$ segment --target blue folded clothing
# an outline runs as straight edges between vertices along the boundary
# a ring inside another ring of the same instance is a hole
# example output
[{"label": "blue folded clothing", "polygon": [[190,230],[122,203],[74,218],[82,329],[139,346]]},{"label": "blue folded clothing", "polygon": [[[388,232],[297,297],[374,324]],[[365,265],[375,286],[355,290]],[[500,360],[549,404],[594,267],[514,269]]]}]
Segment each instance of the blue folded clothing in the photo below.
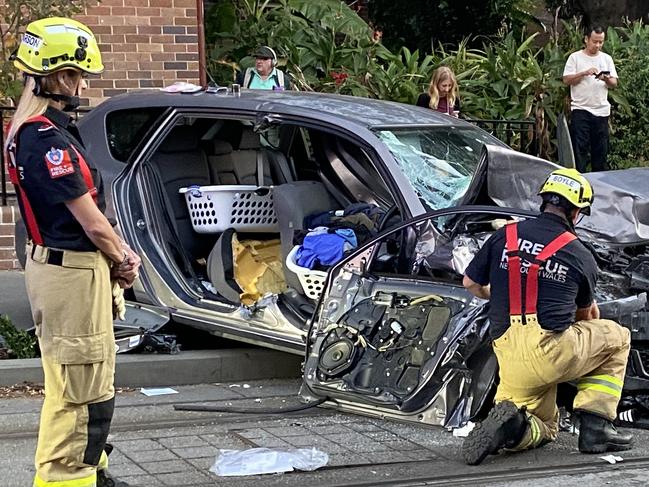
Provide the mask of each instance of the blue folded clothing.
[{"label": "blue folded clothing", "polygon": [[297,251],[296,260],[297,265],[307,268],[312,269],[319,266],[330,266],[335,264],[342,259],[346,251],[356,248],[358,244],[356,236],[353,230],[349,229],[339,229],[331,230],[325,227],[318,227],[307,234],[304,239],[303,243]]}]

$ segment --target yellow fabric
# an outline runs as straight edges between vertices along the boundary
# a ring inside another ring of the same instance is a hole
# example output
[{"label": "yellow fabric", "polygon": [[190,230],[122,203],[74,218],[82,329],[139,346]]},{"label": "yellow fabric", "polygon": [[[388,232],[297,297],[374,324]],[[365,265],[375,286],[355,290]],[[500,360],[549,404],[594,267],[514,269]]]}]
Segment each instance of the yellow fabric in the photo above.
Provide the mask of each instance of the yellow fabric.
[{"label": "yellow fabric", "polygon": [[42,409],[36,457],[36,474],[34,486],[79,486],[94,485],[96,466],[83,463],[88,441],[89,404],[99,403],[110,400],[114,395],[113,383],[115,360],[115,347],[112,320],[112,300],[109,261],[101,252],[65,252],[62,266],[45,264],[47,249],[35,247],[33,261],[29,245],[25,276],[27,291],[41,351],[45,382],[45,397]]},{"label": "yellow fabric", "polygon": [[101,454],[99,462],[97,468],[99,470],[106,470],[108,469],[109,461],[108,456],[105,451],[102,451]]},{"label": "yellow fabric", "polygon": [[500,369],[500,381],[496,395],[496,402],[507,400],[514,402],[518,407],[526,407],[531,427],[515,450],[533,448],[545,442],[556,440],[559,414],[556,404],[557,383],[578,380],[580,386],[573,405],[576,410],[585,410],[614,420],[625,371],[630,345],[630,331],[610,320],[590,320],[575,323],[564,332],[555,333],[542,329],[538,324],[512,325],[503,336],[493,342]]},{"label": "yellow fabric", "polygon": [[60,481],[54,481],[48,482],[43,480],[36,476],[33,483],[33,487],[96,487],[96,472],[84,478]]},{"label": "yellow fabric", "polygon": [[[33,75],[46,75],[64,69],[75,68],[91,74],[99,74],[104,70],[101,55],[97,41],[91,30],[83,24],[72,19],[56,17],[50,17],[33,21],[26,27],[26,31],[19,46],[14,64],[17,69]],[[76,53],[83,55],[77,60]],[[80,42],[80,38],[86,40]]]},{"label": "yellow fabric", "polygon": [[578,390],[582,391],[585,390],[599,391],[600,392],[611,395],[619,399],[621,396],[621,390],[617,390],[607,386],[598,384],[594,384],[580,383],[578,386]]},{"label": "yellow fabric", "polygon": [[265,293],[280,294],[286,290],[286,284],[282,265],[280,239],[266,241],[250,240],[239,241],[236,236],[233,236],[232,245],[234,264],[234,276],[237,283],[242,290],[240,297],[242,303],[248,305],[255,304]]}]

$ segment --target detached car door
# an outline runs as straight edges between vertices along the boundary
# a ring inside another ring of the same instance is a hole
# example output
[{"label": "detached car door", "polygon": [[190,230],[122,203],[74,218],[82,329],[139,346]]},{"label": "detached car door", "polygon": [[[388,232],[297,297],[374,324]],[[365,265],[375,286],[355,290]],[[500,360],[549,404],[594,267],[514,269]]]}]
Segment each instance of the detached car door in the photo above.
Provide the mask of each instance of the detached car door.
[{"label": "detached car door", "polygon": [[309,332],[302,395],[306,399],[328,398],[327,405],[351,412],[435,425],[457,426],[476,415],[492,393],[497,364],[487,336],[486,302],[472,297],[461,284],[462,274],[480,245],[493,233],[494,223],[511,217],[512,212],[494,207],[463,207],[433,212],[409,221],[373,240],[331,270]]}]

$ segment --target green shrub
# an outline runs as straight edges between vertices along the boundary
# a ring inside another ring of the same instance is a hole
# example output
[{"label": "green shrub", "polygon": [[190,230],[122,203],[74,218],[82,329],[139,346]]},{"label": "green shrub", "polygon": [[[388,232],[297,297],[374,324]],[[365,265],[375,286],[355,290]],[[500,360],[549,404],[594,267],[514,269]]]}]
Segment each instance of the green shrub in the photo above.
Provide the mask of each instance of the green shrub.
[{"label": "green shrub", "polygon": [[0,335],[4,340],[9,351],[9,358],[16,358],[20,359],[25,358],[33,358],[36,354],[35,347],[36,343],[36,339],[27,332],[16,328],[8,317],[0,314]]},{"label": "green shrub", "polygon": [[[280,67],[291,75],[298,90],[336,93],[414,103],[419,93],[427,89],[433,69],[444,63],[454,70],[459,81],[463,115],[468,118],[524,120],[534,120],[534,126],[526,140],[533,134],[538,142],[537,150],[544,159],[556,160],[556,130],[558,114],[568,112],[569,90],[562,82],[562,73],[568,54],[582,47],[583,36],[577,22],[563,22],[560,34],[553,32],[546,44],[539,45],[538,36],[505,32],[498,38],[482,38],[482,48],[469,47],[480,44],[474,39],[465,39],[453,48],[440,45],[427,55],[404,47],[393,53],[373,35],[372,29],[352,10],[339,0],[277,0],[221,0],[207,16],[209,29],[205,37],[211,41],[208,58],[208,66],[213,77],[221,84],[231,84],[237,70],[253,64],[250,55],[257,46],[269,43],[280,55]],[[649,28],[639,21],[619,28],[609,28],[605,48],[615,61],[621,85],[609,93],[612,103],[610,160],[613,167],[621,168],[649,164],[649,145],[644,143],[649,133]],[[515,149],[528,150],[518,138],[510,143]]]}]

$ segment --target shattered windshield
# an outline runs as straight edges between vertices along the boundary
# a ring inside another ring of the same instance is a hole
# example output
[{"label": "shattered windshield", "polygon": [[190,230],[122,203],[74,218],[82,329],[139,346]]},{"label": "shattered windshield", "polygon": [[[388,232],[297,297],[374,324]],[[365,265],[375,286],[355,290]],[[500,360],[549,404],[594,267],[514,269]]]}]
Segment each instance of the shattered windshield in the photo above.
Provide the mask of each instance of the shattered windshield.
[{"label": "shattered windshield", "polygon": [[387,146],[420,197],[432,210],[450,207],[459,202],[468,188],[479,161],[483,144],[492,144],[497,143],[494,138],[482,130],[472,127],[442,126],[433,126],[429,127],[379,129],[376,133]]}]

